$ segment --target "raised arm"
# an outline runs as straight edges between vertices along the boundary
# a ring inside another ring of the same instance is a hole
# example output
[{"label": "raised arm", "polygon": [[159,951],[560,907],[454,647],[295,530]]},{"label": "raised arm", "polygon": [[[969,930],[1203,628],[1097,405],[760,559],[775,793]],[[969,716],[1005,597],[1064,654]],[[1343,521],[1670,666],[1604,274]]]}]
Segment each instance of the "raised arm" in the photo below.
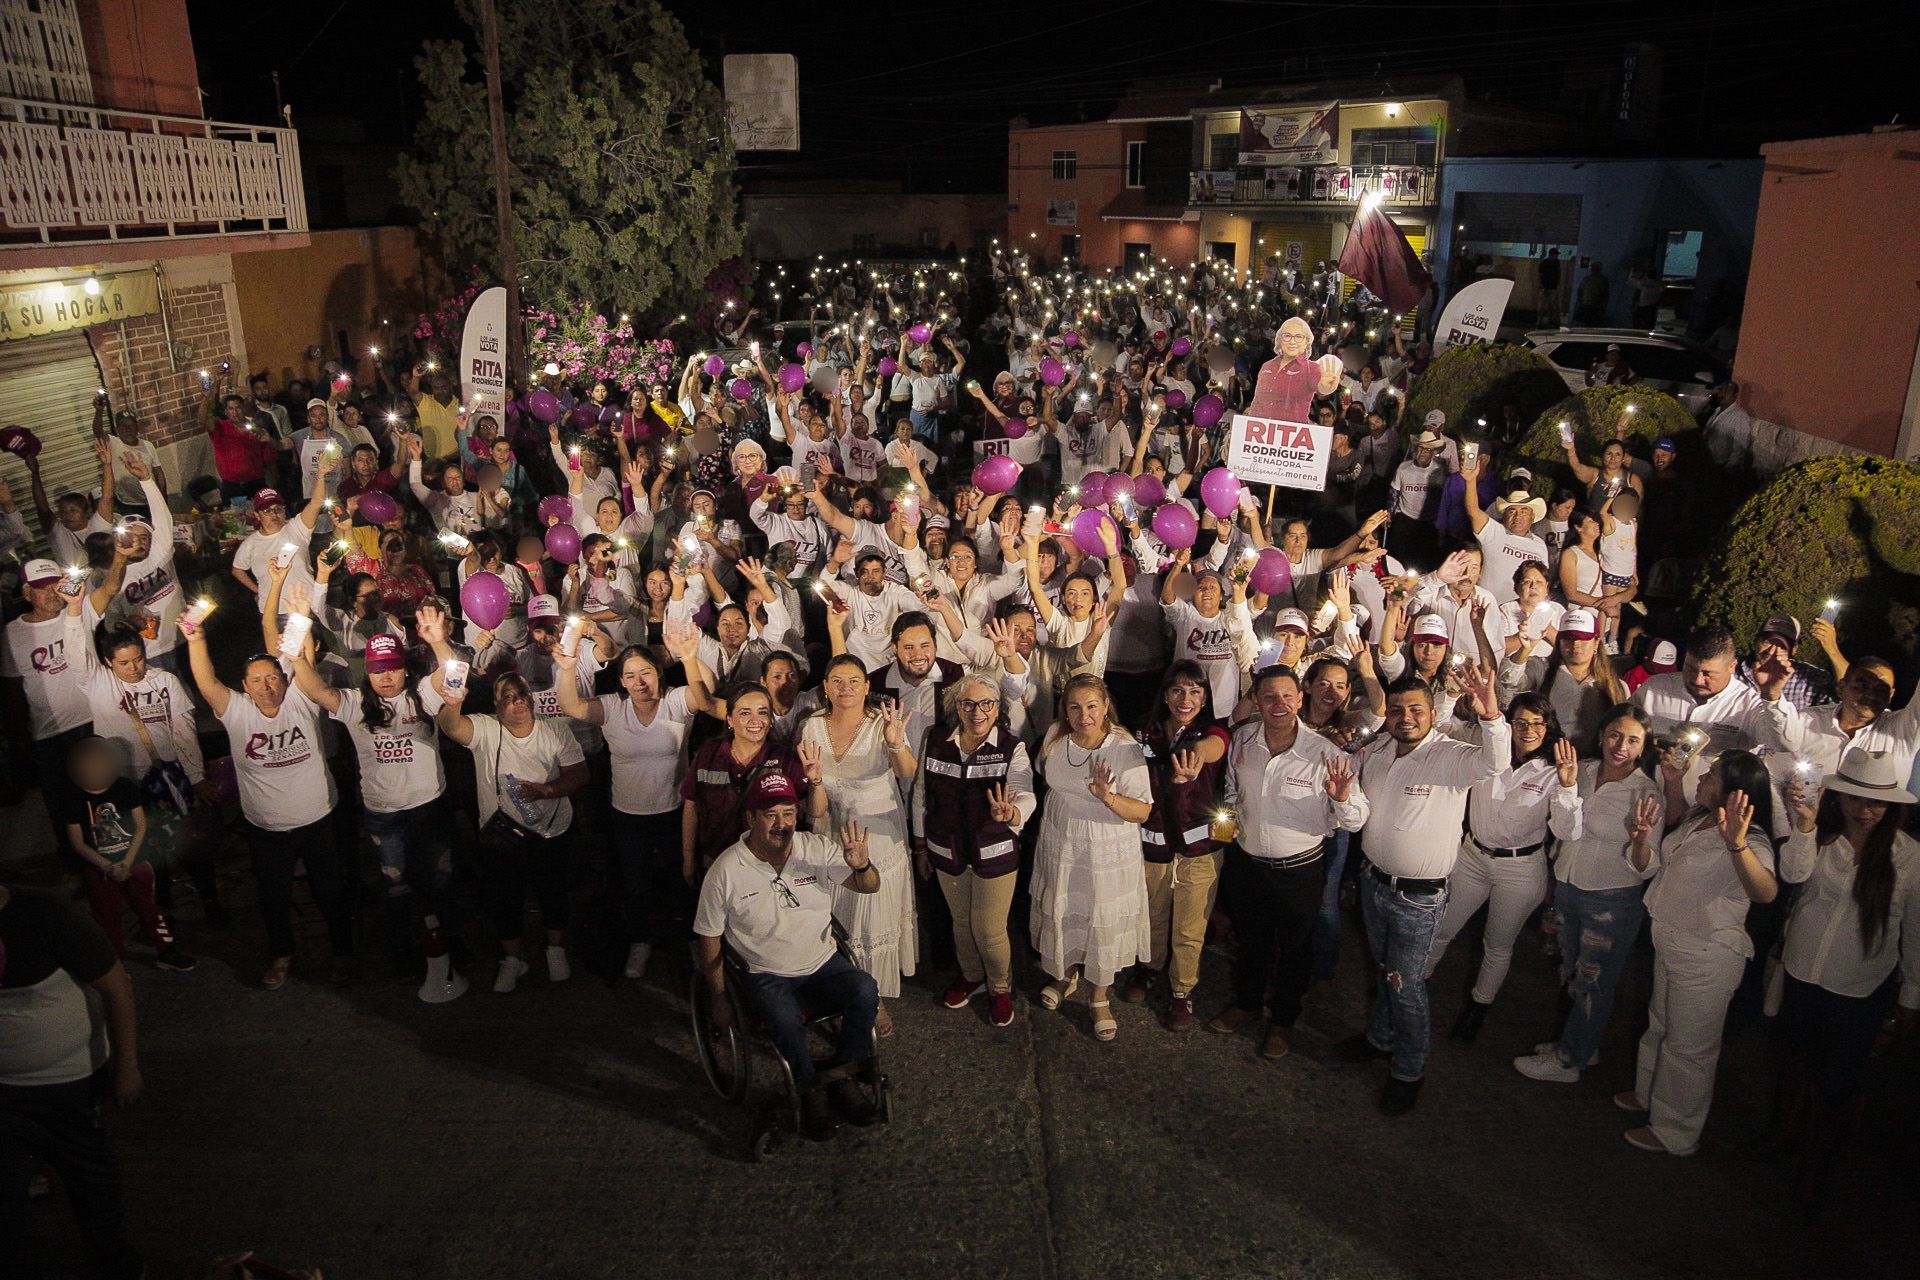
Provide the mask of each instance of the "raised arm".
[{"label": "raised arm", "polygon": [[188,643],[190,669],[196,686],[202,698],[219,718],[224,716],[232,692],[218,680],[207,646],[203,626],[180,626],[181,633]]}]

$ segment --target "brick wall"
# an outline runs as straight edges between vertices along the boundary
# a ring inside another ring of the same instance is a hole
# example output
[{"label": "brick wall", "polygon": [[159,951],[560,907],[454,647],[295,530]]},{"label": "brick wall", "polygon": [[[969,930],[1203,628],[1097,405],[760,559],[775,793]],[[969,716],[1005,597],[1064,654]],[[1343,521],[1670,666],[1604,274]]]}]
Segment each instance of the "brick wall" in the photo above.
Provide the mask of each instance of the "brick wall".
[{"label": "brick wall", "polygon": [[[158,449],[176,490],[195,477],[213,472],[211,449],[206,437],[206,399],[197,373],[203,368],[216,373],[222,360],[241,363],[229,324],[229,285],[216,283],[167,288],[163,300],[167,325],[158,314],[124,322],[124,345],[119,325],[100,326],[92,331],[94,345],[116,408],[131,408]],[[168,345],[167,326],[175,344],[184,343],[191,353],[176,372]]]}]

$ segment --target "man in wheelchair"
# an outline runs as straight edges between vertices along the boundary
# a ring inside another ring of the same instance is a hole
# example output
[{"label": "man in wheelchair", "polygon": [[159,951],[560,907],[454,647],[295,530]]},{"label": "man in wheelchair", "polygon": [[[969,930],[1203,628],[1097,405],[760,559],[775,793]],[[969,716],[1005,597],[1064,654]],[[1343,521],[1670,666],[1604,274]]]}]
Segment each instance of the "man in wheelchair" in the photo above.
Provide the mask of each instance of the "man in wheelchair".
[{"label": "man in wheelchair", "polygon": [[[837,885],[859,893],[876,893],[881,879],[869,860],[866,831],[848,822],[839,838],[799,831],[798,794],[785,774],[765,772],[748,783],[745,835],[717,857],[702,881],[694,925],[698,962],[707,986],[712,1028],[724,1031],[732,1022],[732,1006],[727,996],[722,941],[738,956],[742,977],[801,1093],[803,1132],[814,1141],[826,1140],[835,1127],[828,1103],[852,1124],[869,1125],[879,1116],[875,1101],[855,1077],[872,1065],[877,997],[875,982],[835,947],[832,906]],[[831,1081],[823,1087],[808,1042],[806,1016],[839,1016],[838,1047]]]}]

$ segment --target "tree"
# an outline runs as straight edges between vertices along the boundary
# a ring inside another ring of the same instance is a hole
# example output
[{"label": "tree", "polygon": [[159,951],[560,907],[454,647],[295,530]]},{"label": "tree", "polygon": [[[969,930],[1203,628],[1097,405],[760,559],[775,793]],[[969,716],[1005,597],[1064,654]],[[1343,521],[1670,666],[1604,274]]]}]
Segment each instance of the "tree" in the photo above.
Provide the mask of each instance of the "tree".
[{"label": "tree", "polygon": [[[680,308],[697,300],[709,271],[740,249],[742,234],[734,188],[734,153],[723,95],[704,75],[679,23],[652,0],[548,0],[499,6],[500,49],[517,251],[530,298],[552,305],[578,299],[614,312]],[[424,232],[456,275],[469,270],[498,279],[499,267],[486,94],[475,36],[474,47],[458,41],[430,42],[416,61],[426,99],[412,154],[403,155],[395,174],[403,196],[419,212]],[[457,0],[473,31],[480,30],[476,0]]]}]

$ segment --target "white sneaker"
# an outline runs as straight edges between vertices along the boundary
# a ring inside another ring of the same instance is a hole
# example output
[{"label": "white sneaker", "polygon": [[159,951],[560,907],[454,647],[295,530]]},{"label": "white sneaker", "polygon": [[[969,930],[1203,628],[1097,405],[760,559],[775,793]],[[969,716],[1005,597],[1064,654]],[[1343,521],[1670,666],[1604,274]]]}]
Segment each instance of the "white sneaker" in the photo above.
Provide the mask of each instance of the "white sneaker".
[{"label": "white sneaker", "polygon": [[1531,1079],[1546,1082],[1573,1083],[1581,1079],[1579,1071],[1562,1063],[1557,1052],[1550,1050],[1546,1052],[1515,1058],[1514,1065],[1519,1072]]},{"label": "white sneaker", "polygon": [[572,974],[564,946],[548,946],[545,953],[546,965],[550,982],[556,983],[566,981]]},{"label": "white sneaker", "polygon": [[[1535,1045],[1534,1050],[1535,1054],[1557,1054],[1558,1041],[1550,1040]],[[1596,1048],[1590,1056],[1585,1069],[1591,1069],[1597,1066],[1601,1060],[1599,1052]]]},{"label": "white sneaker", "polygon": [[651,947],[649,943],[642,942],[631,945],[624,969],[624,976],[629,979],[640,979],[643,975],[651,956]]},{"label": "white sneaker", "polygon": [[518,980],[529,971],[529,965],[522,959],[512,956],[502,958],[493,988],[493,992],[503,994],[513,992],[516,988]]}]

